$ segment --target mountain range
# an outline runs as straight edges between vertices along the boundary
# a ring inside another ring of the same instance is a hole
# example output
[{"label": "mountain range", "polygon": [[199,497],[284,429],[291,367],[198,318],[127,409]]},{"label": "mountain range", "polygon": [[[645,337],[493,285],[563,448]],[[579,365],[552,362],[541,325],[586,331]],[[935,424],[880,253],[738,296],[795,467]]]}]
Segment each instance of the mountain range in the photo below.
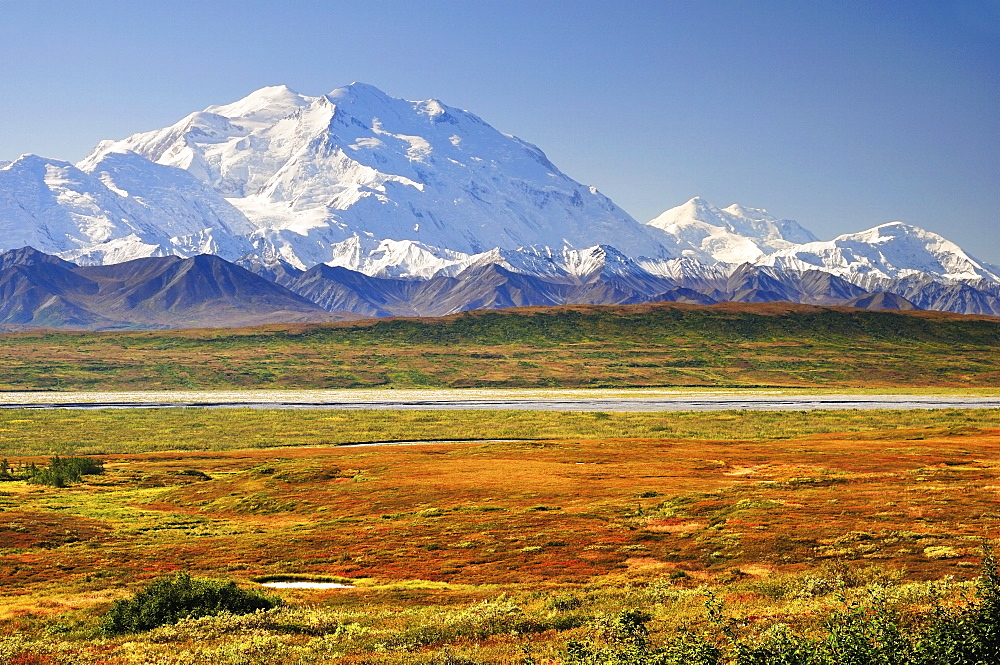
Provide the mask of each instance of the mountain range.
[{"label": "mountain range", "polygon": [[303,297],[213,255],[154,257],[101,266],[80,266],[29,248],[0,253],[0,322],[6,330],[44,327],[109,330],[114,329],[229,327],[292,321],[332,321],[358,317],[343,313],[330,313]]},{"label": "mountain range", "polygon": [[824,242],[793,220],[775,218],[762,209],[733,205],[721,209],[697,197],[642,224],[598,191],[568,178],[534,145],[498,131],[473,114],[435,101],[396,100],[370,85],[355,83],[314,98],[281,86],[264,88],[238,101],[192,113],[169,127],[101,143],[77,165],[28,154],[0,167],[0,250],[12,250],[0,257],[1,321],[11,324],[87,327],[222,325],[279,320],[326,320],[348,316],[437,315],[478,307],[580,303],[779,301],[871,307],[933,309],[1000,316],[1000,268],[978,260],[938,234],[896,221]]}]

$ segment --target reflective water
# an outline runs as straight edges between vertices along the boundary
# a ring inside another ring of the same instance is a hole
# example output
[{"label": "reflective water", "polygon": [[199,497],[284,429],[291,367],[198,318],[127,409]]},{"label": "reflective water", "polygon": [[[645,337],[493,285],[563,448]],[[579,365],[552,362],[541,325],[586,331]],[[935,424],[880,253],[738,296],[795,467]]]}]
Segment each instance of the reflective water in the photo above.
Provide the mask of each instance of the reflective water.
[{"label": "reflective water", "polygon": [[265,587],[278,588],[313,589],[327,589],[350,588],[354,588],[354,585],[324,582],[298,581],[278,581],[274,582],[266,582],[261,585]]}]

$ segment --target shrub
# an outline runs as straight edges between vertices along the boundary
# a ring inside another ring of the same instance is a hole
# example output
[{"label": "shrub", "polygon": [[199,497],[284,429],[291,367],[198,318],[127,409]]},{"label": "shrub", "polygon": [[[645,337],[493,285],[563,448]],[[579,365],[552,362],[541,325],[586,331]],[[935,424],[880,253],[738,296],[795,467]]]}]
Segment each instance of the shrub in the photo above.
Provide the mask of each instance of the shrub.
[{"label": "shrub", "polygon": [[976,601],[965,607],[953,609],[945,608],[938,602],[933,609],[931,623],[917,642],[915,650],[921,665],[971,665],[1000,662],[1000,572],[995,558],[990,547],[984,545],[984,557],[982,565],[982,576],[979,581]]},{"label": "shrub", "polygon": [[646,625],[651,619],[650,615],[638,610],[625,610],[616,615],[605,617],[597,623],[604,640],[604,644],[598,644],[592,641],[569,641],[564,655],[567,663],[573,665],[717,665],[722,662],[720,650],[703,636],[693,632],[685,632],[676,639],[663,646],[656,646],[649,640]]},{"label": "shrub", "polygon": [[[596,626],[603,640],[568,641],[564,661],[572,665],[715,665],[723,662],[735,665],[982,665],[1000,663],[1000,573],[996,559],[989,547],[984,547],[983,574],[979,581],[976,599],[964,606],[946,607],[938,599],[929,615],[906,618],[891,606],[886,588],[876,584],[863,596],[865,602],[839,597],[847,606],[827,616],[824,634],[813,636],[798,634],[787,625],[777,624],[760,633],[738,634],[739,622],[727,619],[722,612],[722,605],[711,597],[707,603],[709,624],[716,626],[717,634],[685,630],[659,645],[651,640],[645,625],[651,618],[639,610],[626,610],[618,615],[604,618]],[[882,580],[893,576],[876,569],[863,569],[864,576]]]},{"label": "shrub", "polygon": [[551,609],[558,611],[567,611],[577,609],[582,606],[583,602],[580,597],[572,594],[556,594],[547,601],[546,606]]},{"label": "shrub", "polygon": [[24,469],[24,476],[28,483],[48,485],[55,487],[63,487],[74,482],[80,482],[85,475],[100,475],[104,473],[103,461],[85,457],[77,457],[61,458],[56,454],[50,460],[49,466],[40,468],[33,463]]},{"label": "shrub", "polygon": [[271,609],[280,603],[279,599],[240,589],[234,582],[217,580],[191,578],[189,574],[182,572],[171,578],[165,578],[155,581],[130,599],[116,601],[102,620],[102,629],[111,635],[144,631],[163,625],[174,623],[183,618],[195,618],[227,612],[233,614],[246,614],[261,610]]}]

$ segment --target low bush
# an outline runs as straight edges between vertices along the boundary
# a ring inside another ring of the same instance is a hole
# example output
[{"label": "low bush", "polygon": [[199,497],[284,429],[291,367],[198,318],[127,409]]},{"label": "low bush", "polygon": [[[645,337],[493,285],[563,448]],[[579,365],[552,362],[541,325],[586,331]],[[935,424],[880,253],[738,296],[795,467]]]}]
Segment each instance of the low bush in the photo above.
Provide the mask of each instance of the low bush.
[{"label": "low bush", "polygon": [[100,475],[104,473],[103,461],[85,457],[74,457],[62,458],[55,454],[50,460],[49,467],[39,467],[33,463],[23,468],[20,473],[21,477],[30,483],[48,485],[55,487],[64,487],[71,483],[80,482],[85,475]]},{"label": "low bush", "polygon": [[191,578],[187,573],[181,572],[171,578],[165,578],[155,581],[131,598],[117,601],[103,618],[101,624],[105,633],[112,635],[145,631],[186,618],[195,618],[223,613],[246,614],[275,607],[280,603],[279,599],[241,589],[232,581]]},{"label": "low bush", "polygon": [[1000,662],[1000,572],[992,551],[986,547],[976,598],[964,606],[948,607],[937,601],[930,612],[918,617],[902,617],[890,604],[887,588],[876,583],[868,587],[867,600],[846,602],[844,609],[832,613],[824,623],[825,633],[815,636],[798,634],[787,625],[777,624],[761,632],[743,633],[736,629],[740,622],[727,619],[722,612],[722,605],[710,593],[707,602],[709,624],[716,629],[689,630],[657,644],[650,637],[646,625],[652,617],[639,610],[625,610],[616,615],[600,618],[594,626],[601,639],[570,641],[564,653],[565,662],[574,665],[778,665],[980,665]]}]

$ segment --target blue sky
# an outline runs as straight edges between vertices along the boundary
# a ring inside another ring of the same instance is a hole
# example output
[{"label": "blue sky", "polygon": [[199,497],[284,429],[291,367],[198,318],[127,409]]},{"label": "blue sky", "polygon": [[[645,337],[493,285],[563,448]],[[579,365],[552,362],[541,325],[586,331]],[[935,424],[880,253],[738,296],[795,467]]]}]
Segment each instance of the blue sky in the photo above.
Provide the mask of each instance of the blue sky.
[{"label": "blue sky", "polygon": [[413,99],[433,98],[472,111],[501,130],[538,144],[568,175],[600,189],[642,222],[698,194],[720,206],[736,202],[798,220],[824,239],[898,219],[939,232],[983,259],[1000,264],[1000,0],[781,2],[644,1],[396,0],[245,2],[0,0],[0,160],[27,152],[76,161],[99,140],[165,126],[204,106],[232,101],[262,86],[283,83],[304,94],[320,94],[355,80],[376,85],[391,95]]}]

